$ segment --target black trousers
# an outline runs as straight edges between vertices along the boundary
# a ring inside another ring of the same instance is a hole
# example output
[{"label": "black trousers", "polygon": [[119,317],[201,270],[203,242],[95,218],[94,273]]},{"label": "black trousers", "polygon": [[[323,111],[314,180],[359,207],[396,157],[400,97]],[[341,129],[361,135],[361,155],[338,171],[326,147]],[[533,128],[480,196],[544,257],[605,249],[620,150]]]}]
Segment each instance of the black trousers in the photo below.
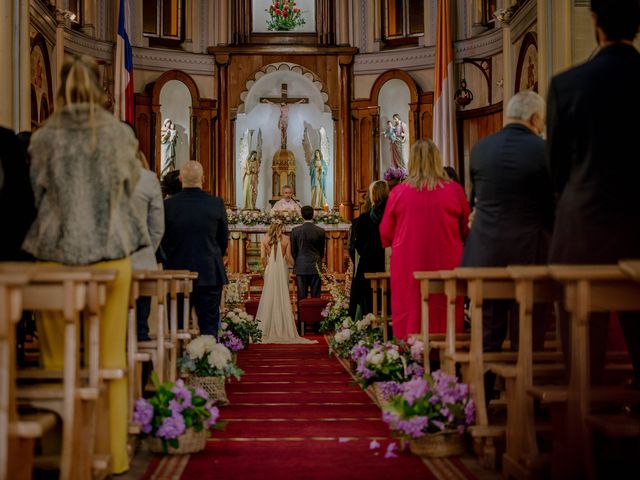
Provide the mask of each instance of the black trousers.
[{"label": "black trousers", "polygon": [[150,314],[151,304],[151,297],[139,297],[136,302],[137,330],[137,337],[138,341],[146,341],[150,340],[149,334],[149,330],[148,319]]},{"label": "black trousers", "polygon": [[201,335],[212,335],[217,337],[220,326],[220,305],[222,290],[222,286],[195,286],[191,295],[191,305],[195,310]]},{"label": "black trousers", "polygon": [[315,274],[309,275],[296,275],[297,291],[297,297],[298,301],[307,298],[310,289],[311,297],[314,298],[319,298],[321,291],[321,280],[319,275]]},{"label": "black trousers", "polygon": [[[483,352],[498,352],[502,350],[502,345],[508,334],[511,342],[511,351],[518,351],[519,319],[519,311],[517,302],[513,300],[484,300],[483,305]],[[535,304],[532,313],[532,336],[533,350],[542,350],[547,326],[553,310],[551,304]],[[493,398],[496,376],[493,372],[489,371],[484,374],[485,398],[487,404]]]},{"label": "black trousers", "polygon": [[[591,371],[591,382],[597,384],[602,383],[604,379],[604,370],[606,359],[608,332],[610,313],[606,312],[590,313],[589,324],[589,359]],[[640,312],[618,312],[618,317],[629,354],[633,369],[633,374],[636,380],[640,380]],[[562,347],[568,372],[570,372],[571,348],[571,333],[570,314],[560,305],[559,322]]]},{"label": "black trousers", "polygon": [[[513,300],[484,300],[483,305],[483,352],[501,352],[503,342],[506,338],[508,332],[512,351],[518,351],[519,319],[518,303]],[[541,350],[544,345],[544,338],[552,311],[552,304],[535,304],[533,310],[533,328],[532,337],[534,350]]]}]

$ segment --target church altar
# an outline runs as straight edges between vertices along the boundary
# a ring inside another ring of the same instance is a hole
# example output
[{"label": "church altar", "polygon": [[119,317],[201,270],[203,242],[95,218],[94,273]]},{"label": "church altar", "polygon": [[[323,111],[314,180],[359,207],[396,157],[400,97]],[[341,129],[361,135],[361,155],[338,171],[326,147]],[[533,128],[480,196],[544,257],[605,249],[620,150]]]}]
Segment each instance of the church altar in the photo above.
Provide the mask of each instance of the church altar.
[{"label": "church altar", "polygon": [[[236,273],[247,273],[260,271],[262,267],[260,261],[260,242],[270,226],[266,224],[250,225],[234,224],[229,226],[229,243],[227,253],[227,272],[231,274]],[[343,273],[347,270],[349,261],[348,250],[348,235],[351,224],[347,223],[333,224],[316,224],[326,231],[326,244],[324,262],[331,273]],[[298,225],[291,224],[284,227],[285,232],[289,232]]]}]

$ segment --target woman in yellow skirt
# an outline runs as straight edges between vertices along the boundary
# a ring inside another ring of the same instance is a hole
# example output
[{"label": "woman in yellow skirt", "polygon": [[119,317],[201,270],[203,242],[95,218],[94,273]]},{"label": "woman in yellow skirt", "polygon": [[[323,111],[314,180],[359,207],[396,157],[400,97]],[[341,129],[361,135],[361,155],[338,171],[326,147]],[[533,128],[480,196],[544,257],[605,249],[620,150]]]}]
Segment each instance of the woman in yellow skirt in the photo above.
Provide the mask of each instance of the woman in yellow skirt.
[{"label": "woman in yellow skirt", "polygon": [[[132,195],[139,177],[138,144],[132,129],[103,108],[103,92],[100,86],[98,66],[88,56],[68,61],[63,65],[57,99],[57,109],[44,126],[33,134],[29,149],[31,157],[31,178],[38,214],[24,242],[23,249],[42,261],[75,266],[81,265],[117,270],[118,276],[108,290],[100,325],[100,352],[101,368],[126,368],[126,350],[127,314],[131,280],[130,254],[149,244],[148,232],[144,221],[135,210]],[[127,378],[108,381],[109,428],[113,473],[121,473],[129,469],[127,449]],[[64,322],[61,316],[48,314],[38,322],[42,359],[45,368],[62,369],[64,353]]]}]

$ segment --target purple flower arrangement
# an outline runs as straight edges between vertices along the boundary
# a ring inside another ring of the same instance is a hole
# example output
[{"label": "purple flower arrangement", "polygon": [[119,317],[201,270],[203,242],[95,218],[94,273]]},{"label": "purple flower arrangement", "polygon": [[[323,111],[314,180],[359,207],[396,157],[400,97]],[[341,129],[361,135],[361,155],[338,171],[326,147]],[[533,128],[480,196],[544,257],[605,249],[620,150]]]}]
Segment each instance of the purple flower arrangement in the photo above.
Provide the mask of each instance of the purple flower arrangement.
[{"label": "purple flower arrangement", "polygon": [[383,179],[388,182],[391,181],[402,182],[408,175],[407,170],[401,167],[390,167],[384,172]]},{"label": "purple flower arrangement", "polygon": [[226,331],[222,334],[221,339],[223,343],[227,348],[233,352],[237,352],[245,348],[244,344],[243,344],[242,340],[237,337],[230,331]]},{"label": "purple flower arrangement", "polygon": [[470,396],[468,385],[459,382],[457,378],[439,370],[423,377],[415,377],[406,382],[392,387],[397,392],[390,396],[389,403],[385,408],[383,419],[393,430],[397,430],[407,437],[416,438],[420,437],[427,433],[434,433],[452,431],[463,433],[475,420],[475,408],[474,403]]},{"label": "purple flower arrangement", "polygon": [[414,347],[402,341],[398,342],[392,341],[383,343],[374,336],[359,342],[351,349],[351,359],[356,363],[355,372],[363,389],[374,383],[380,382],[384,383],[404,382],[416,376],[421,377],[424,373],[424,369],[420,363],[421,353],[414,358]]},{"label": "purple flower arrangement", "polygon": [[151,436],[161,439],[165,450],[170,446],[174,448],[179,448],[179,437],[185,433],[188,428],[192,428],[197,432],[214,427],[218,427],[219,410],[209,398],[208,394],[201,388],[194,388],[186,386],[182,380],[178,380],[174,383],[168,382],[159,384],[155,371],[152,375],[152,379],[156,387],[156,394],[150,399],[139,398],[135,403],[133,418],[134,423],[141,424],[141,436]]}]

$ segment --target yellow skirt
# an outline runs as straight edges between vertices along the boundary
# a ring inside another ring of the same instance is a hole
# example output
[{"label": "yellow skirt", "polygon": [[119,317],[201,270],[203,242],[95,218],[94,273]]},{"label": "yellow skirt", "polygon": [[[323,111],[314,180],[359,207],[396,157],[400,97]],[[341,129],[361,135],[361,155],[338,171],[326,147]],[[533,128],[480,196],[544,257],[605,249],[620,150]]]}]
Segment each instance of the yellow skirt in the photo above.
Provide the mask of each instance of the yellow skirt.
[{"label": "yellow skirt", "polygon": [[[117,270],[119,274],[107,290],[106,302],[101,313],[100,324],[100,368],[110,368],[125,369],[127,365],[126,348],[128,301],[130,293],[132,268],[129,257],[117,260],[95,263],[89,267]],[[128,418],[128,386],[126,377],[108,381],[108,396],[110,447],[112,458],[112,473],[117,474],[129,470],[129,460],[127,452]],[[46,369],[60,370],[64,369],[64,319],[61,313],[42,313],[37,319],[41,357],[43,365]]]}]

